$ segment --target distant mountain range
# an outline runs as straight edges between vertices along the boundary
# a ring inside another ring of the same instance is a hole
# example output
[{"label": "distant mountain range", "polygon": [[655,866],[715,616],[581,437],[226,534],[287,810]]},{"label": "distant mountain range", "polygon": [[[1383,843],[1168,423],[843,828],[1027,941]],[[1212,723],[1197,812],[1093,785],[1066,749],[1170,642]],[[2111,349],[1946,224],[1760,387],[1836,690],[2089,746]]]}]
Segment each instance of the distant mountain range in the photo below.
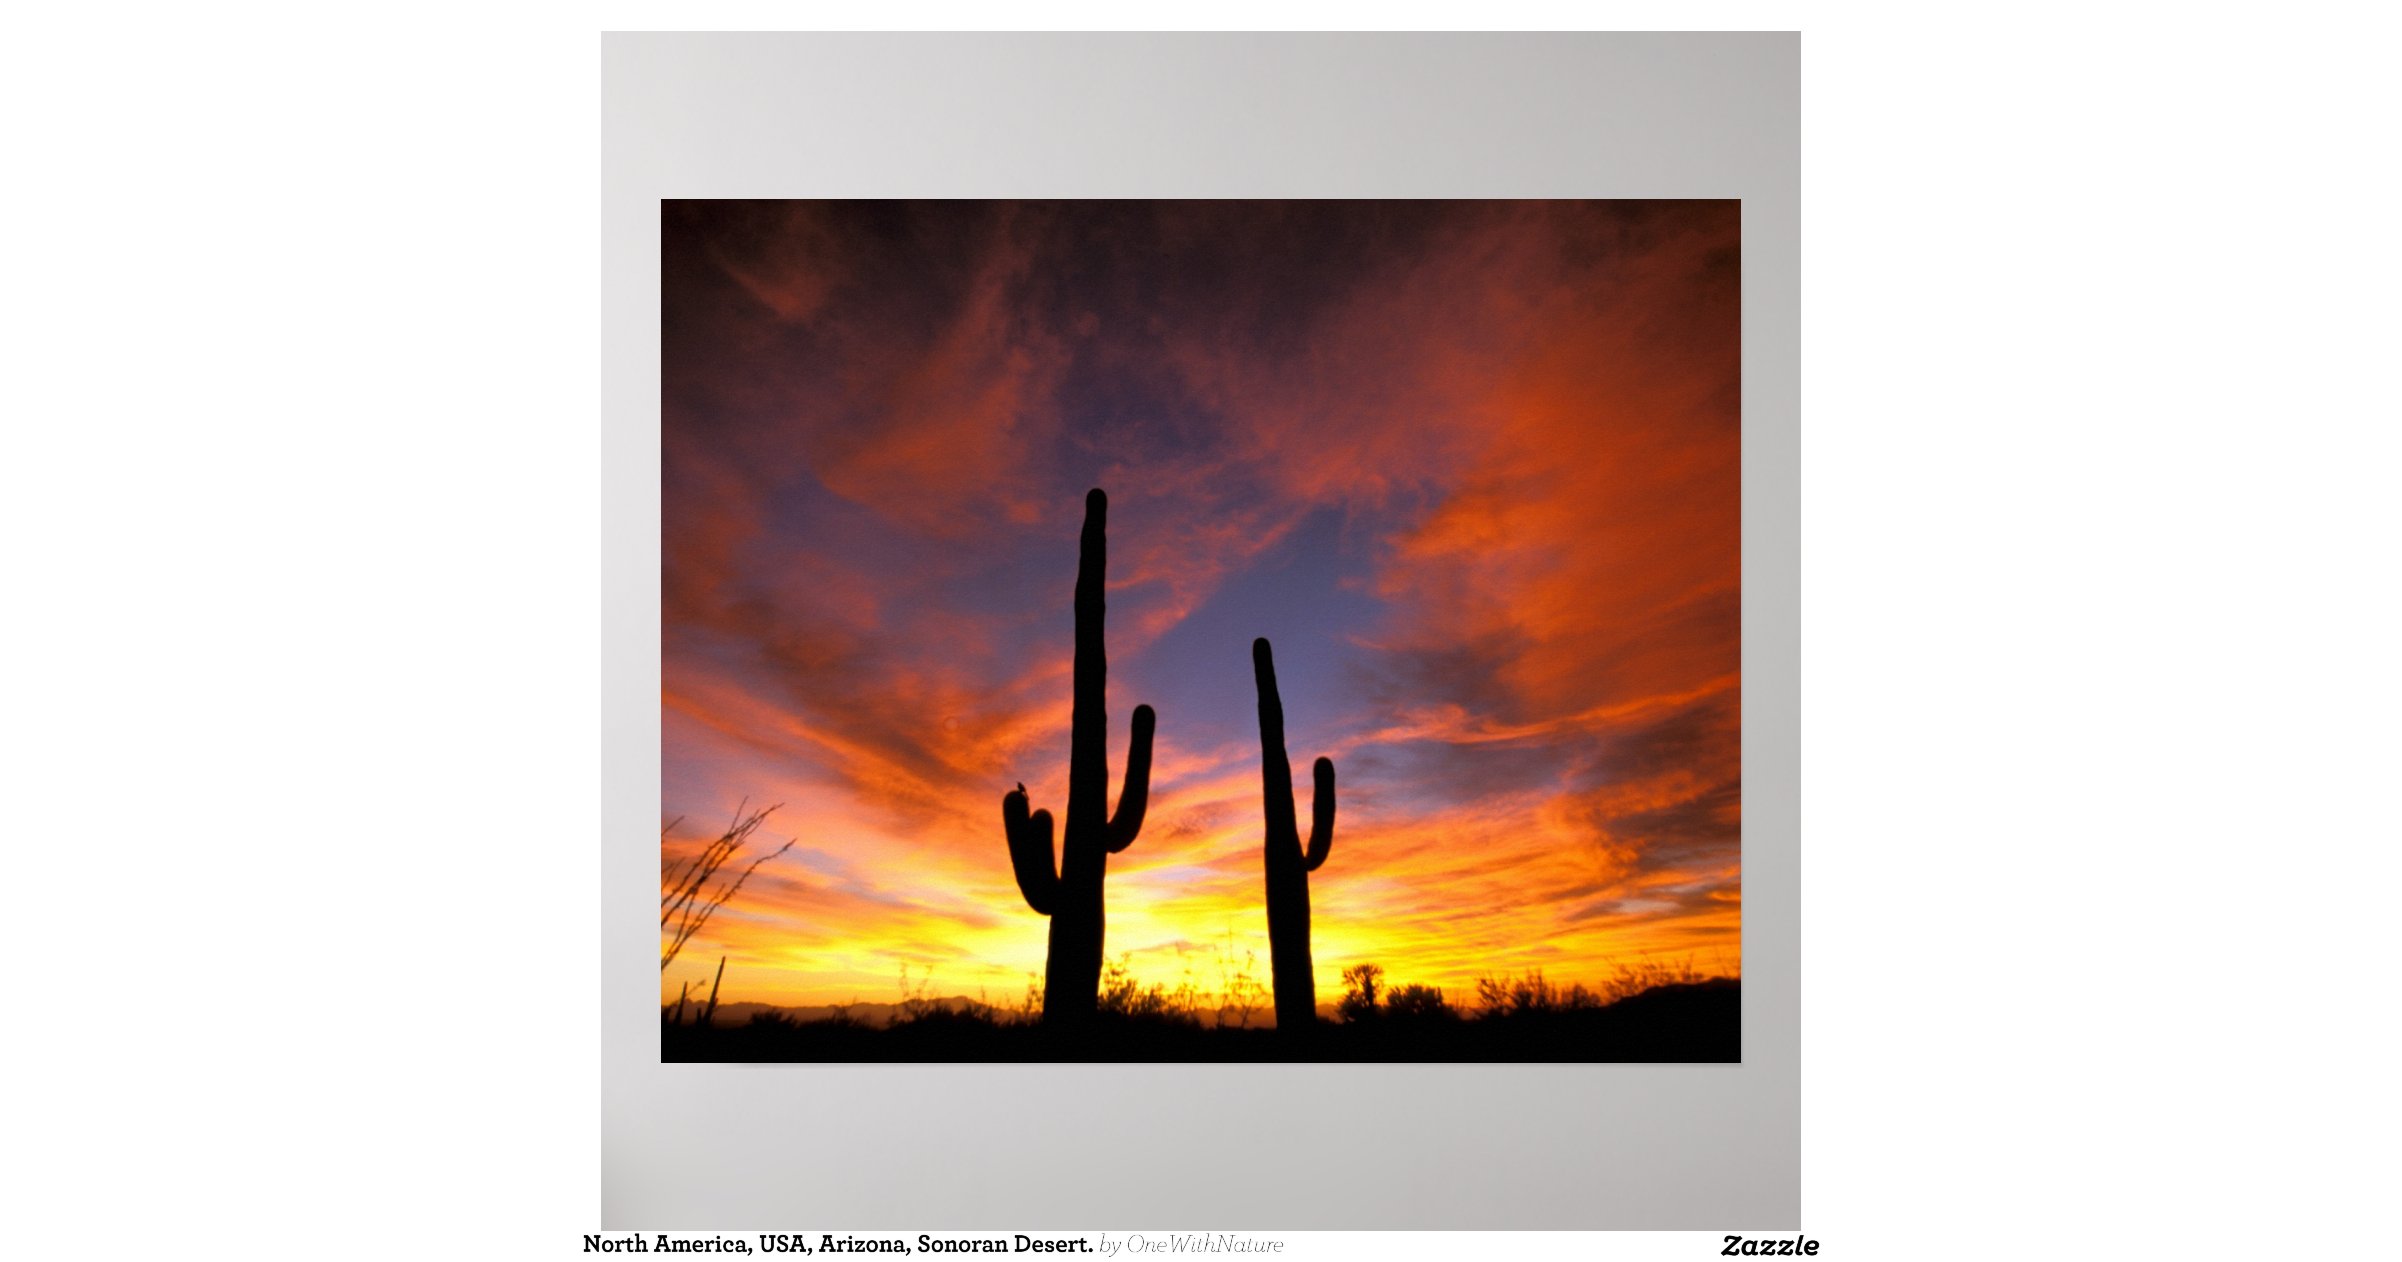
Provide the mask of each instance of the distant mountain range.
[{"label": "distant mountain range", "polygon": [[[842,1005],[785,1006],[755,1002],[720,1003],[711,1025],[722,1027],[746,1025],[759,1014],[779,1014],[794,1021],[807,1022],[823,1020],[846,1014],[852,1019],[876,1028],[888,1026],[903,1005],[886,1002],[864,1002]],[[1263,1005],[1251,1014],[1248,1029],[1273,1029],[1275,1022],[1272,1007]],[[930,1001],[948,1011],[962,1011],[976,1006],[978,1002],[961,995]],[[695,1000],[686,1005],[686,1021],[696,1022],[703,1004]],[[1332,1019],[1336,1011],[1334,1005],[1321,1003],[1317,1007],[1321,1018]]]}]

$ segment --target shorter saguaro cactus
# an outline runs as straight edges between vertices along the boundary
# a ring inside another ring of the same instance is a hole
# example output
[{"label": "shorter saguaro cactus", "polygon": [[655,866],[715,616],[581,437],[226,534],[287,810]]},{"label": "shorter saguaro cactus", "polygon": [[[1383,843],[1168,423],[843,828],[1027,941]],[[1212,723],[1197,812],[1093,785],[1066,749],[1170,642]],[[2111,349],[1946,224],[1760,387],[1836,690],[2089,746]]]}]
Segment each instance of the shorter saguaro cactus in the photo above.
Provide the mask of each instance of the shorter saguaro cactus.
[{"label": "shorter saguaro cactus", "polygon": [[1280,1030],[1303,1028],[1316,1022],[1308,873],[1318,869],[1330,854],[1336,805],[1334,765],[1325,756],[1315,760],[1312,829],[1305,852],[1299,836],[1290,767],[1284,743],[1284,720],[1269,640],[1256,639],[1253,650],[1263,761],[1263,791],[1266,829],[1264,862],[1276,1023]]}]

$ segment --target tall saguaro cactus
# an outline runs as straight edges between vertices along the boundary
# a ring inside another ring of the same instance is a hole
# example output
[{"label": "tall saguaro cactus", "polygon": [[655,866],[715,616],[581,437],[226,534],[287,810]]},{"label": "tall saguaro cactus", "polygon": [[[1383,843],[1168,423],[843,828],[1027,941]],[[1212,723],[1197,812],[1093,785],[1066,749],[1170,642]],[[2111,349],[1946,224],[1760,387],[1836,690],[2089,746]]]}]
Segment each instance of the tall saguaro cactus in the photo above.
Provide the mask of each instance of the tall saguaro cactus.
[{"label": "tall saguaro cactus", "polygon": [[1003,798],[1004,826],[1016,880],[1030,908],[1051,918],[1043,1009],[1045,1021],[1078,1019],[1095,1012],[1103,957],[1104,925],[1103,889],[1108,855],[1122,851],[1138,836],[1145,813],[1155,720],[1151,706],[1138,706],[1133,712],[1129,756],[1115,817],[1108,816],[1105,695],[1106,667],[1103,637],[1107,499],[1097,487],[1087,495],[1074,600],[1075,624],[1069,794],[1056,874],[1053,868],[1053,821],[1049,810],[1031,812],[1023,783]]},{"label": "tall saguaro cactus", "polygon": [[1260,637],[1253,648],[1263,762],[1266,903],[1271,944],[1271,966],[1277,1027],[1282,1030],[1303,1028],[1316,1022],[1308,874],[1322,866],[1331,851],[1336,804],[1334,765],[1325,756],[1315,760],[1311,835],[1305,853],[1299,838],[1291,774],[1284,741],[1284,718],[1269,641]]}]

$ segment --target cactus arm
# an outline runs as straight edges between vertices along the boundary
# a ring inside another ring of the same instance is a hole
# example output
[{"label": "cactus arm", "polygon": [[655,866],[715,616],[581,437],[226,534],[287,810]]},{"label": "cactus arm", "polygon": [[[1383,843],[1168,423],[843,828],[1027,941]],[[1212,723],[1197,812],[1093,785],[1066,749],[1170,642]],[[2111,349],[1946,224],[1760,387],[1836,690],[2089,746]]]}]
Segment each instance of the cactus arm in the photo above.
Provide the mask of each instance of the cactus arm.
[{"label": "cactus arm", "polygon": [[1305,861],[1305,871],[1315,871],[1325,862],[1331,850],[1336,806],[1334,765],[1329,758],[1319,757],[1314,765],[1313,820]]},{"label": "cactus arm", "polygon": [[1145,815],[1152,749],[1156,718],[1152,707],[1143,704],[1133,711],[1128,759],[1118,806],[1108,828],[1108,850],[1112,853],[1122,852],[1139,834]]},{"label": "cactus arm", "polygon": [[1030,908],[1046,916],[1051,915],[1057,902],[1058,880],[1054,869],[1052,817],[1047,810],[1028,813],[1028,798],[1021,783],[1017,789],[1005,795],[1003,803],[1004,825],[1014,873],[1021,892]]}]

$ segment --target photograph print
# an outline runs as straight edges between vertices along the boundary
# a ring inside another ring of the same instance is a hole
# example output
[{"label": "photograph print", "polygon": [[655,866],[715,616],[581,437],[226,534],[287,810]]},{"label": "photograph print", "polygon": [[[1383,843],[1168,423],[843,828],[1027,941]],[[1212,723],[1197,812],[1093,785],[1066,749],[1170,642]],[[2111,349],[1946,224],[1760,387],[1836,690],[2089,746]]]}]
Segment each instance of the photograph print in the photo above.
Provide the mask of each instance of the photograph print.
[{"label": "photograph print", "polygon": [[662,201],[660,1051],[663,1061],[1154,1061],[1735,1062],[1742,1058],[1741,203],[1698,201]]}]

